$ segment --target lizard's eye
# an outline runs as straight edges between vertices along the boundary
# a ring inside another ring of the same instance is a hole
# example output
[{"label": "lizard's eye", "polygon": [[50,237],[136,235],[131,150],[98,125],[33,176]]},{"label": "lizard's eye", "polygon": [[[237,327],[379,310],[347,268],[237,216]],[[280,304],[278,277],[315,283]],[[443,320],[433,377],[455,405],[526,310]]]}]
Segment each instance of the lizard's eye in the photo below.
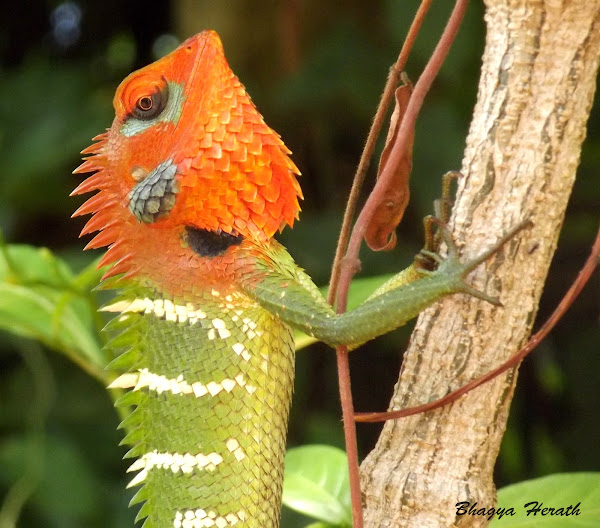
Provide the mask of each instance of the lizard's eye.
[{"label": "lizard's eye", "polygon": [[162,75],[158,75],[154,72],[150,72],[145,74],[139,75],[124,83],[118,95],[115,99],[115,106],[117,113],[122,112],[122,119],[125,121],[130,117],[140,120],[151,120],[159,116],[166,106],[169,99],[169,86],[166,80]]},{"label": "lizard's eye", "polygon": [[141,98],[140,98],[137,103],[137,108],[140,110],[145,112],[151,110],[153,105],[153,101],[151,97],[145,96]]},{"label": "lizard's eye", "polygon": [[132,111],[133,116],[139,119],[146,120],[154,118],[160,114],[166,105],[168,98],[168,87],[166,84],[163,88],[151,94],[143,95],[138,98]]},{"label": "lizard's eye", "polygon": [[161,123],[168,123],[177,124],[181,114],[184,97],[183,92],[183,84],[179,84],[173,81],[169,81],[161,74],[155,71],[142,71],[131,74],[123,81],[117,90],[113,102],[117,119],[121,123],[120,132],[128,137],[141,133]]}]

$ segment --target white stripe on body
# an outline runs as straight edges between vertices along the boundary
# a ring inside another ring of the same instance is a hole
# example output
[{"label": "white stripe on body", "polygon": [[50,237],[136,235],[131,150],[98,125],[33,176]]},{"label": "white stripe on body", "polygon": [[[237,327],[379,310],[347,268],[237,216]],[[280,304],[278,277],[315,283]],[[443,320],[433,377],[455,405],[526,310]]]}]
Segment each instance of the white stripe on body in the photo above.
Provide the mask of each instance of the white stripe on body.
[{"label": "white stripe on body", "polygon": [[167,378],[166,376],[150,372],[146,367],[136,372],[125,373],[115,379],[107,388],[116,388],[131,389],[136,391],[146,387],[150,390],[158,393],[169,392],[173,394],[193,394],[197,398],[209,394],[213,397],[222,391],[230,392],[237,386],[244,387],[249,394],[253,394],[256,390],[255,386],[248,384],[242,373],[238,374],[234,379],[226,378],[218,382],[212,381],[206,384],[198,382],[190,383],[184,379],[183,374],[181,374],[175,378]]},{"label": "white stripe on body", "polygon": [[[200,453],[196,454],[182,453],[159,452],[154,450],[145,454],[139,458],[128,468],[127,472],[140,471],[130,482],[127,487],[132,487],[141,483],[147,478],[148,472],[155,468],[162,469],[169,469],[174,473],[181,472],[185,474],[191,474],[195,469],[209,471],[213,471],[223,462],[223,458],[219,453],[215,452],[206,454]],[[232,453],[238,462],[244,459],[246,455],[239,443],[235,438],[231,438],[225,442],[226,449]]]},{"label": "white stripe on body", "polygon": [[173,528],[201,528],[208,527],[225,528],[229,526],[234,526],[239,522],[243,522],[246,518],[245,512],[241,510],[235,513],[230,513],[224,516],[218,516],[215,512],[210,510],[207,512],[202,509],[195,509],[197,510],[177,511],[173,524]]}]

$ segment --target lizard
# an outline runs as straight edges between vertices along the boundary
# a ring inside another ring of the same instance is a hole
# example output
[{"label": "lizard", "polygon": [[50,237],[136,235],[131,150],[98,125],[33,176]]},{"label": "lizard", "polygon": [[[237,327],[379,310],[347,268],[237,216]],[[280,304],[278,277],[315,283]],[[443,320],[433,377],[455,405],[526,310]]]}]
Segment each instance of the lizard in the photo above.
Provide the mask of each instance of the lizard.
[{"label": "lizard", "polygon": [[294,327],[332,346],[343,344],[353,347],[404,324],[436,300],[453,293],[466,293],[497,304],[498,300],[472,288],[464,278],[516,233],[515,229],[472,260],[463,263],[445,226],[440,227],[449,252],[445,258],[427,249],[420,254],[437,265],[429,271],[418,260],[398,274],[359,307],[337,315],[308,276],[273,235],[298,219],[302,194],[297,178],[300,174],[280,136],[267,125],[225,59],[222,43],[215,31],[205,31],[188,39],[167,56],[127,76],[117,88],[113,103],[116,115],[111,126],[83,151],[84,161],[73,173],[90,173],[71,194],[95,193],[72,216],[93,214],[80,234],[98,232],[85,249],[109,246],[98,266],[111,265],[102,277],[102,285],[119,291],[105,310],[117,314],[107,326],[115,334],[105,347],[115,357],[108,367],[121,373],[109,387],[128,389],[116,404],[132,409],[120,426],[128,432],[122,442],[131,446],[126,456],[136,459],[128,470],[137,473],[128,486],[141,486],[130,503],[143,503],[135,521],[144,519],[144,528],[230,527],[275,528],[279,526],[286,436],[294,373]]}]

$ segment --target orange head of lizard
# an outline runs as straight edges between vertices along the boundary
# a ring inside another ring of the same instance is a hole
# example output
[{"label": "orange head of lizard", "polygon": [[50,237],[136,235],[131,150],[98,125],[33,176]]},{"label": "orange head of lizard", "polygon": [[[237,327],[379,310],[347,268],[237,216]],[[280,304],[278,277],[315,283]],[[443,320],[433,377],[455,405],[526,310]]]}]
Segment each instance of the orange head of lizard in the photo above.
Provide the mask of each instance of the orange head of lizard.
[{"label": "orange head of lizard", "polygon": [[299,211],[300,188],[296,179],[297,169],[288,156],[289,152],[277,134],[266,125],[241,84],[227,64],[219,37],[213,31],[206,31],[189,39],[167,56],[129,75],[119,86],[114,97],[115,118],[110,129],[96,138],[97,142],[81,152],[89,156],[75,173],[94,172],[72,194],[79,194],[99,190],[74,215],[94,213],[81,234],[100,230],[87,247],[111,246],[102,263],[115,263],[109,275],[124,273],[131,275],[146,268],[146,262],[164,254],[181,259],[191,259],[191,251],[187,251],[189,232],[206,233],[214,237],[234,237],[264,243],[287,224],[291,226]]}]

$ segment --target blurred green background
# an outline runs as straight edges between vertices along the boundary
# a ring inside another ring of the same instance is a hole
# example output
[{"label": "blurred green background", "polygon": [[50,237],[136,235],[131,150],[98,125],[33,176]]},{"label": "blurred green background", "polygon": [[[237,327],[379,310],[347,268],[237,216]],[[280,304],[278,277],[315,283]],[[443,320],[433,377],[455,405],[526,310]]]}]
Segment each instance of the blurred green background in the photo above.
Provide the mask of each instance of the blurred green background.
[{"label": "blurred green background", "polygon": [[[319,285],[327,282],[341,216],[351,179],[389,68],[394,61],[418,1],[388,0],[332,2],[314,1],[175,0],[151,3],[138,0],[1,1],[0,39],[0,227],[6,242],[46,246],[79,271],[100,253],[80,252],[85,242],[76,238],[85,220],[68,218],[82,200],[67,197],[80,179],[70,173],[80,162],[78,152],[111,123],[113,90],[127,73],[165,54],[186,37],[209,27],[220,32],[231,66],[247,88],[268,124],[282,135],[302,173],[305,198],[300,223],[279,238]],[[34,341],[0,331],[0,515],[22,502],[17,527],[132,527],[134,513],[126,508],[132,492],[123,490],[126,483],[117,417],[105,388],[71,361]],[[511,416],[496,473],[497,486],[553,472],[600,469],[600,398],[597,380],[600,372],[599,281],[598,273],[556,330],[522,366]],[[417,129],[409,208],[398,232],[398,249],[390,254],[373,254],[363,249],[363,275],[375,275],[405,267],[421,244],[421,221],[440,189],[440,174],[459,167],[476,92],[484,35],[482,4],[474,0],[450,56],[427,99]],[[575,188],[540,308],[539,321],[549,314],[582,265],[597,227],[600,198],[600,105],[594,106]],[[343,445],[333,352],[317,344],[299,353],[289,446],[315,442]],[[411,328],[403,328],[366,346],[351,356],[356,409],[362,411],[386,408]],[[450,1],[435,3],[409,61],[408,74],[415,81],[450,11]],[[373,446],[381,426],[360,425],[359,444],[363,457]],[[286,512],[283,527],[303,526],[301,520]]]}]

